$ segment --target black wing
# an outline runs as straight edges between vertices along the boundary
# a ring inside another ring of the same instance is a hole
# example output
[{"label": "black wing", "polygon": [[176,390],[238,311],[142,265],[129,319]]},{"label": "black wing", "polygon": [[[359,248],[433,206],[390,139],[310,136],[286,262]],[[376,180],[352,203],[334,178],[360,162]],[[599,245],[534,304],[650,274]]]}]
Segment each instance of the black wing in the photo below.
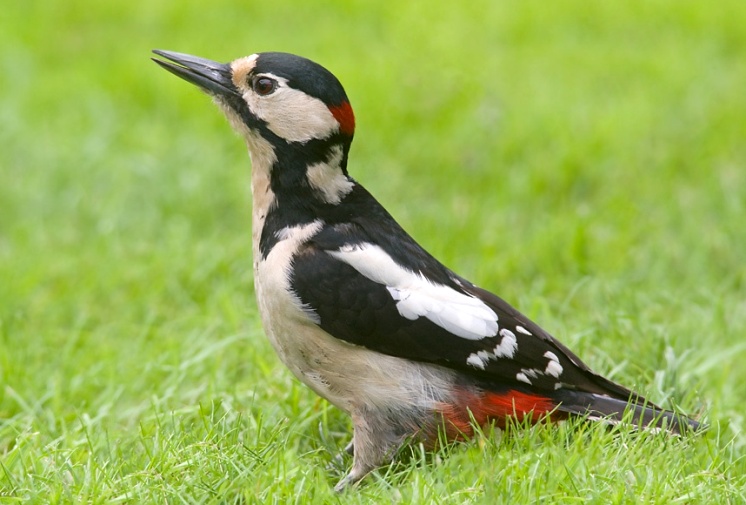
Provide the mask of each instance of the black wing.
[{"label": "black wing", "polygon": [[[594,373],[567,348],[500,298],[460,278],[429,255],[396,225],[386,234],[379,221],[374,227],[353,223],[326,227],[299,251],[294,260],[290,284],[302,302],[318,314],[320,327],[336,338],[383,353],[416,361],[438,364],[460,371],[485,381],[550,391],[565,388],[629,398],[628,390]],[[489,313],[494,314],[495,326],[481,321]]]}]

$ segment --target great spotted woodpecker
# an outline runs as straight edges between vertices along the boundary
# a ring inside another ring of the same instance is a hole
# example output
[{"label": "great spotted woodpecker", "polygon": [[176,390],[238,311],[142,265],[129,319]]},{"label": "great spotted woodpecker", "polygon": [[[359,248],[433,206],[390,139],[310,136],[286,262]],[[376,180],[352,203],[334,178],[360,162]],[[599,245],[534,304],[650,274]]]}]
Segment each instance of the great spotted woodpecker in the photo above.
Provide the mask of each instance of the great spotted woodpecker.
[{"label": "great spotted woodpecker", "polygon": [[342,85],[328,70],[303,57],[275,52],[255,54],[224,64],[180,53],[155,50],[164,60],[154,59],[161,67],[207,91],[247,142],[252,164],[254,274],[256,295],[265,331],[283,363],[308,387],[350,415],[355,432],[347,451],[354,454],[353,468],[335,487],[340,491],[386,461],[407,438],[415,438],[432,447],[443,433],[450,441],[473,435],[473,423],[504,425],[509,417],[534,421],[575,416],[618,424],[626,410],[632,424],[664,428],[675,433],[698,428],[699,423],[654,405],[628,389],[592,371],[565,346],[502,299],[452,272],[416,243],[366,189],[347,174],[348,156],[355,129],[355,117]]}]

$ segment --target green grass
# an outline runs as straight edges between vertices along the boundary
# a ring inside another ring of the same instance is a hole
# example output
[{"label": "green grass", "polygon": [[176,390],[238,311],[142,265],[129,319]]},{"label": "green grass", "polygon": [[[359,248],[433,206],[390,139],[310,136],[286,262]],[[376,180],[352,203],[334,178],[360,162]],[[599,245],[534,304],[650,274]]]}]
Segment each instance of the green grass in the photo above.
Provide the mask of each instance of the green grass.
[{"label": "green grass", "polygon": [[[203,2],[174,0],[95,2],[50,0],[4,4],[0,34],[0,503],[746,503],[746,232],[746,8],[742,2],[495,2],[384,3],[352,2]],[[349,419],[297,383],[279,362],[262,333],[253,296],[250,249],[249,163],[243,146],[207,98],[147,60],[153,47],[224,60],[267,49],[305,54],[329,67],[345,84],[359,120],[350,169],[425,247],[461,274],[508,299],[579,353],[591,366],[659,402],[702,417],[712,426],[703,436],[681,439],[575,424],[512,429],[424,456],[418,451],[370,476],[357,491],[336,497],[330,489],[344,469],[324,469],[349,438]]]}]

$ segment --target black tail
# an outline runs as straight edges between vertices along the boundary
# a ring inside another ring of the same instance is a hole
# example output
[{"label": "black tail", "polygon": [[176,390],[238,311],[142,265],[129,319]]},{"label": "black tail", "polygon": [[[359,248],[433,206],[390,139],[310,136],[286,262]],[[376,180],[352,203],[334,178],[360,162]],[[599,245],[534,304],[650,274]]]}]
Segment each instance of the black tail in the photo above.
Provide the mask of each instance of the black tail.
[{"label": "black tail", "polygon": [[663,409],[641,398],[632,396],[628,401],[593,393],[560,389],[554,398],[561,402],[557,410],[570,414],[586,416],[591,419],[617,424],[623,421],[628,421],[634,426],[641,428],[660,428],[679,435],[685,433],[699,430],[705,427],[698,422],[681,414]]}]

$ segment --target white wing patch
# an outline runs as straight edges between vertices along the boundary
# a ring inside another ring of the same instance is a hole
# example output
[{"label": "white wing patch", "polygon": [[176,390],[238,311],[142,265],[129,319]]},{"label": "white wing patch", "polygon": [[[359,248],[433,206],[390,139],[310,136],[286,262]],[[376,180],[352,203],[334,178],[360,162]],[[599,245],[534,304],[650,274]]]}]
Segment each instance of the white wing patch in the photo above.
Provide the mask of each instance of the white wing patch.
[{"label": "white wing patch", "polygon": [[486,362],[476,353],[471,353],[466,361],[467,364],[479,369],[484,370]]},{"label": "white wing patch", "polygon": [[519,373],[517,374],[516,375],[516,380],[523,382],[527,384],[532,385],[532,383],[528,377],[523,373]]},{"label": "white wing patch", "polygon": [[467,364],[479,369],[484,370],[487,364],[490,360],[494,360],[498,358],[513,358],[517,349],[517,342],[515,336],[510,330],[502,329],[498,334],[502,337],[500,343],[494,348],[493,352],[489,352],[483,350],[469,355],[466,361]]},{"label": "white wing patch", "polygon": [[[466,364],[481,370],[485,370],[490,361],[500,358],[512,359],[517,351],[518,346],[515,333],[505,328],[498,330],[502,341],[493,349],[493,353],[482,350],[471,354],[466,358]],[[551,351],[546,351],[542,356],[548,360],[548,362],[544,370],[537,368],[523,368],[514,376],[517,381],[532,385],[532,380],[540,378],[540,376],[550,376],[558,380],[563,371],[563,368],[559,361],[558,355]],[[562,387],[562,382],[556,382],[553,388],[558,389]],[[524,333],[519,325],[515,329],[520,333]]]},{"label": "white wing patch", "polygon": [[495,356],[499,358],[513,358],[517,350],[517,340],[514,333],[507,329],[500,330],[501,341],[499,345],[495,347],[494,352]]},{"label": "white wing patch", "polygon": [[[559,362],[559,359],[555,353],[551,351],[546,351],[542,356],[548,359],[548,363],[544,371],[534,368],[522,368],[520,372],[516,374],[516,380],[529,384],[532,384],[531,379],[535,379],[539,377],[539,375],[550,376],[558,379],[563,372],[563,368]],[[554,389],[560,389],[562,385],[561,381],[554,384]]]},{"label": "white wing patch", "polygon": [[469,340],[480,340],[497,334],[498,326],[496,313],[479,299],[459,292],[449,287],[433,283],[420,274],[408,270],[399,265],[379,246],[368,243],[351,246],[345,246],[336,251],[328,252],[335,258],[348,264],[370,280],[386,286],[393,299],[397,301],[396,306],[400,315],[411,320],[424,317],[453,334]]},{"label": "white wing patch", "polygon": [[526,329],[522,326],[518,325],[516,327],[516,331],[525,335],[532,336],[532,334]]},{"label": "white wing patch", "polygon": [[544,374],[559,378],[563,371],[563,367],[562,367],[556,354],[550,351],[546,351],[543,356],[549,360],[544,372]]}]

